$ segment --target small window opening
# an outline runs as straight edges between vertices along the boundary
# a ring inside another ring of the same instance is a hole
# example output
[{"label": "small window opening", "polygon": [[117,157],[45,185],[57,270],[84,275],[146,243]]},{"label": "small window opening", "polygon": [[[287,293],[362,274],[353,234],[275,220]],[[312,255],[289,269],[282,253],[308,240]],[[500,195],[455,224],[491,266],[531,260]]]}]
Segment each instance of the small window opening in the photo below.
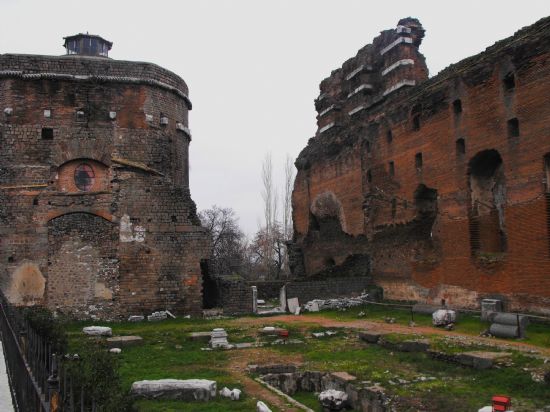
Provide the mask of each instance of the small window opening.
[{"label": "small window opening", "polygon": [[12,263],[14,262],[14,258],[13,256],[9,256],[8,259],[8,263]]},{"label": "small window opening", "polygon": [[392,218],[395,218],[396,216],[396,212],[397,202],[395,198],[394,197],[391,201],[391,214]]},{"label": "small window opening", "polygon": [[508,132],[508,137],[510,138],[519,137],[520,133],[519,124],[519,122],[517,118],[513,118],[509,120],[508,120],[507,124]]},{"label": "small window opening", "polygon": [[505,75],[503,79],[503,85],[505,90],[508,91],[512,91],[515,87],[515,75],[511,72]]},{"label": "small window opening", "polygon": [[367,171],[367,179],[368,183],[371,183],[372,181],[372,173],[370,169],[368,170]]},{"label": "small window opening", "polygon": [[177,220],[176,216],[172,215],[171,218],[172,222],[177,222]]},{"label": "small window opening", "polygon": [[87,120],[86,119],[86,115],[83,109],[80,109],[76,111],[76,121],[80,121],[79,122]]},{"label": "small window opening", "polygon": [[422,153],[417,153],[415,156],[415,166],[418,171],[422,170],[423,164],[423,160]]},{"label": "small window opening", "polygon": [[414,116],[412,120],[413,126],[413,130],[415,131],[419,131],[420,129],[420,115],[418,114]]},{"label": "small window opening", "polygon": [[393,177],[394,175],[395,177],[395,166],[393,161],[392,161],[388,163],[389,167],[389,175]]},{"label": "small window opening", "polygon": [[456,141],[456,153],[459,157],[460,156],[464,155],[466,150],[465,145],[465,140],[462,138],[461,138]]},{"label": "small window opening", "polygon": [[388,143],[391,143],[393,140],[393,135],[391,129],[389,129],[386,134],[386,139]]},{"label": "small window opening", "polygon": [[365,145],[367,154],[371,152],[371,146],[370,141],[366,141],[366,144]]},{"label": "small window opening", "polygon": [[462,104],[460,99],[457,99],[453,101],[453,110],[456,116],[462,112]]},{"label": "small window opening", "polygon": [[35,206],[39,204],[38,196],[37,198],[36,196],[33,200],[33,205]]},{"label": "small window opening", "polygon": [[41,133],[41,138],[45,140],[52,140],[54,137],[54,130],[51,128],[42,128]]}]

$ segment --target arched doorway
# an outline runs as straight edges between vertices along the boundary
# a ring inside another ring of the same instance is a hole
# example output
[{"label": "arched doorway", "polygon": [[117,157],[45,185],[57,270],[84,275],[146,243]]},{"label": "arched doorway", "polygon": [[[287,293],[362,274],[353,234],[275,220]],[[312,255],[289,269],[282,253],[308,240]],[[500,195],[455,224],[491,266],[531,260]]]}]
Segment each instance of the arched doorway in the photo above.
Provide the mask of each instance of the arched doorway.
[{"label": "arched doorway", "polygon": [[88,309],[88,306],[97,302],[113,300],[114,287],[118,282],[118,259],[117,255],[118,233],[118,226],[103,218],[92,214],[80,212],[61,215],[51,220],[47,223],[48,235],[48,265],[46,285],[47,305],[52,308],[60,307],[70,311],[76,309]]},{"label": "arched doorway", "polygon": [[505,178],[502,159],[498,151],[492,149],[479,152],[470,160],[468,173],[470,194],[470,208],[469,212],[471,245],[472,255],[478,255],[484,253],[501,253],[506,251],[506,235],[504,215],[506,200],[506,191]]}]

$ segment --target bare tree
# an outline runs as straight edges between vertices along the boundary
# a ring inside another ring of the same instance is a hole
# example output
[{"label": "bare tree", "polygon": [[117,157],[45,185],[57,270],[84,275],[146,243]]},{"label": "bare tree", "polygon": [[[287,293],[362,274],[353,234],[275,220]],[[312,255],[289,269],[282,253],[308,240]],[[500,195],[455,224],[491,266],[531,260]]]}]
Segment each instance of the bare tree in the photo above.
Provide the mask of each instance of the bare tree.
[{"label": "bare tree", "polygon": [[273,175],[272,156],[270,152],[265,155],[262,167],[262,180],[263,186],[262,197],[264,204],[264,212],[265,226],[268,232],[273,221],[273,191],[274,193]]},{"label": "bare tree", "polygon": [[215,205],[211,208],[202,211],[198,214],[202,224],[210,234],[212,238],[212,252],[211,267],[214,273],[219,274],[230,274],[236,269],[240,268],[243,263],[243,250],[246,246],[245,241],[245,237],[238,225],[238,219],[232,208],[221,208]]},{"label": "bare tree", "polygon": [[288,154],[285,160],[284,171],[284,187],[283,210],[283,235],[284,239],[288,241],[292,238],[293,231],[292,220],[292,193],[294,181],[294,166],[292,157]]}]

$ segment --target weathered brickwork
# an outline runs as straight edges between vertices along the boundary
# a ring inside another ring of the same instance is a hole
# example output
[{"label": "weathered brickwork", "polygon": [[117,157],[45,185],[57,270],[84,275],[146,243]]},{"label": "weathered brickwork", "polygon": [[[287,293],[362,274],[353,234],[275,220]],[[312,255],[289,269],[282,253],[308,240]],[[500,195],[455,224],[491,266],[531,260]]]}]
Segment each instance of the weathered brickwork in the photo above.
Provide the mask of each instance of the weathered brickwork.
[{"label": "weathered brickwork", "polygon": [[[319,129],[295,162],[298,169],[293,195],[293,213],[295,233],[291,265],[296,276],[309,277],[329,268],[336,273],[349,256],[363,255],[370,261],[372,276],[388,298],[438,303],[443,299],[450,305],[475,308],[483,297],[498,297],[504,299],[509,309],[550,314],[550,108],[546,102],[550,93],[550,18],[546,18],[489,48],[484,52],[455,64],[428,80],[424,57],[418,51],[424,32],[418,20],[408,18],[400,21],[396,29],[385,31],[321,83],[321,93],[316,102]],[[356,92],[362,83],[368,85]]]},{"label": "weathered brickwork", "polygon": [[196,208],[189,191],[188,152],[191,137],[188,127],[188,111],[191,107],[185,82],[178,76],[153,64],[78,55],[60,57],[6,54],[0,56],[0,274],[3,291],[15,302],[23,304],[39,303],[84,317],[94,315],[105,319],[166,309],[182,313],[199,313],[202,308],[202,284],[201,261],[209,258],[210,240],[197,218]]}]

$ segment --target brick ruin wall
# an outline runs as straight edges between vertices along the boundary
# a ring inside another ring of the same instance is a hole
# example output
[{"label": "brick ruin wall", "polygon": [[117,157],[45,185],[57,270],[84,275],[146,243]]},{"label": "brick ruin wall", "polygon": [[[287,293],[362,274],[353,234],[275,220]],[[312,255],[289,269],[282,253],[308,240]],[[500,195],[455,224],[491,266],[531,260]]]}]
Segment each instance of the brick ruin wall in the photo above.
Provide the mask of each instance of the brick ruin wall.
[{"label": "brick ruin wall", "polygon": [[[116,318],[132,314],[146,314],[158,309],[167,309],[181,313],[199,313],[202,308],[201,262],[209,258],[210,240],[197,218],[195,205],[190,196],[188,180],[188,152],[191,136],[188,127],[188,111],[191,107],[187,87],[181,78],[157,65],[81,56],[62,56],[0,55],[0,280],[2,289],[13,302],[20,304],[41,304],[82,317]],[[93,170],[94,178],[83,191],[76,184],[75,175],[83,164]]]},{"label": "brick ruin wall", "polygon": [[429,79],[424,57],[418,50],[425,31],[416,19],[408,18],[400,21],[396,29],[384,31],[320,84],[321,93],[316,102],[318,130],[296,161],[298,171],[293,194],[294,241],[291,253],[291,267],[295,277],[306,279],[326,270],[335,272],[352,256],[363,256],[369,262],[374,282],[383,287],[386,298],[439,304],[443,298],[448,304],[466,308],[478,308],[481,299],[487,297],[503,298],[508,309],[550,314],[550,107],[547,103],[550,92],[550,18],[546,18],[491,46],[484,52],[453,65]]}]

